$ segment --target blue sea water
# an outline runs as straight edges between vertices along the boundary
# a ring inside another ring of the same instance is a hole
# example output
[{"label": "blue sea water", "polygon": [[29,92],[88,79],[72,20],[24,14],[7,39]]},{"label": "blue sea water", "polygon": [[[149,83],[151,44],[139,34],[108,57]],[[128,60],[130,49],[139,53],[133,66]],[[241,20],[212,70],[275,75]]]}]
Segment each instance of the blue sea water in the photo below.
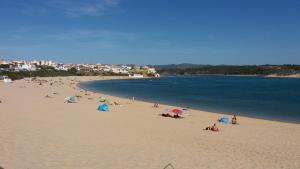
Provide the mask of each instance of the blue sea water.
[{"label": "blue sea water", "polygon": [[244,76],[208,76],[193,76],[167,77],[148,79],[125,79],[101,81],[96,81],[81,83],[80,87],[93,91],[105,93],[112,95],[130,98],[134,97],[137,99],[173,105],[176,106],[187,107],[221,113],[230,114],[234,114],[251,117],[273,120],[300,123],[300,79],[292,78],[275,78]]}]

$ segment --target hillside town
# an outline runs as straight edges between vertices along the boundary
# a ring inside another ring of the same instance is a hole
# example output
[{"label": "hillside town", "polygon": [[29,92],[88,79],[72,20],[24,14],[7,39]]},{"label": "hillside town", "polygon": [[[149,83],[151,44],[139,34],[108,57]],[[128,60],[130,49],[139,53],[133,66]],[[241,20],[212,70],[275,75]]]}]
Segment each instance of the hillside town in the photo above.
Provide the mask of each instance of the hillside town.
[{"label": "hillside town", "polygon": [[149,76],[154,77],[159,77],[159,75],[154,68],[147,66],[125,65],[121,65],[99,64],[71,64],[59,63],[49,60],[48,61],[44,60],[35,60],[31,61],[17,60],[8,60],[0,59],[0,72],[10,72],[33,71],[37,71],[43,67],[46,67],[51,68],[58,71],[68,71],[72,69],[75,70],[88,73],[89,72],[106,72],[111,73],[117,75],[127,75],[130,77],[136,78],[140,78]]}]

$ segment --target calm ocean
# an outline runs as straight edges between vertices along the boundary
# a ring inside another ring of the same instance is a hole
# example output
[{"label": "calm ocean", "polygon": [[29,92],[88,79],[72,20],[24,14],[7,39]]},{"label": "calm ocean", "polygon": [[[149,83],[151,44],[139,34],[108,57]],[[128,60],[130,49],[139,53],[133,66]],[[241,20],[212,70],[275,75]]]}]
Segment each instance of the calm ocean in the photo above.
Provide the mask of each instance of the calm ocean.
[{"label": "calm ocean", "polygon": [[288,78],[276,78],[241,76],[185,76],[183,77],[166,77],[151,79],[135,79],[98,81],[88,82],[80,84],[80,87],[90,90],[128,98],[136,97],[136,99],[173,105],[178,106],[229,114],[234,114],[251,117],[274,120],[300,123],[300,79]]}]

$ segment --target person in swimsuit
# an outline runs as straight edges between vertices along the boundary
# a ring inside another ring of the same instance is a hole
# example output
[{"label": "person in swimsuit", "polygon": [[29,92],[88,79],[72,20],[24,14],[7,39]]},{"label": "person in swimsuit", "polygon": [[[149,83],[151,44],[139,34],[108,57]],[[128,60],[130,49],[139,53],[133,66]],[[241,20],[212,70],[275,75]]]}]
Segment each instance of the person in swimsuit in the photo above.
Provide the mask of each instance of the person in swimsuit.
[{"label": "person in swimsuit", "polygon": [[237,124],[237,119],[235,114],[232,119],[232,124]]},{"label": "person in swimsuit", "polygon": [[205,130],[206,130],[217,131],[215,132],[219,131],[218,126],[217,128],[216,124],[215,122],[213,126],[206,127]]}]

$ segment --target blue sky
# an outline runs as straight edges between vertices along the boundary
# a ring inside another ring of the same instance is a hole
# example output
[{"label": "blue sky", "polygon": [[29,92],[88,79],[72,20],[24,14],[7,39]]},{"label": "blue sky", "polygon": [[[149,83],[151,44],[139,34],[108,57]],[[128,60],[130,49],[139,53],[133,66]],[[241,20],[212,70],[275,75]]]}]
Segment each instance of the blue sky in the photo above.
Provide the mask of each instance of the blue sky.
[{"label": "blue sky", "polygon": [[25,0],[0,0],[0,57],[8,59],[50,59],[67,63],[100,63],[123,64],[157,64],[180,63],[217,64],[300,64],[300,1],[296,0]]}]

